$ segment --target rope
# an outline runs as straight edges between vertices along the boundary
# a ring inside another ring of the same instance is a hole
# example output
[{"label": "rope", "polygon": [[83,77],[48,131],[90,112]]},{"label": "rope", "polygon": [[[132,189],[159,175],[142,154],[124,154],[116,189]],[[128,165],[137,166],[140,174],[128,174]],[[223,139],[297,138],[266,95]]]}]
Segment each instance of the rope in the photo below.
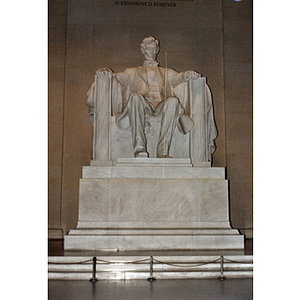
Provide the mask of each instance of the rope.
[{"label": "rope", "polygon": [[141,262],[149,261],[149,258],[145,259],[136,261],[131,261],[125,262],[127,261],[114,261],[114,262],[98,259],[96,260],[103,263],[114,264],[137,264]]},{"label": "rope", "polygon": [[89,259],[89,260],[78,262],[48,262],[48,264],[81,264],[89,262],[92,262],[93,260],[94,259]]},{"label": "rope", "polygon": [[227,258],[223,257],[225,261],[226,260],[230,262],[236,263],[249,264],[253,264],[253,261],[252,263],[250,262],[251,263],[247,262],[242,262],[231,260]]},{"label": "rope", "polygon": [[[199,264],[191,265],[192,263],[188,265],[184,265],[180,264],[181,265],[164,262],[157,259],[153,258],[153,262],[154,261],[161,264],[165,264],[171,266],[177,267],[190,268],[199,267],[207,264],[214,263],[220,260],[221,258],[221,257],[217,259],[209,262]],[[109,264],[137,264],[143,262],[149,261],[149,258],[135,261],[130,261],[126,262],[122,261],[113,261],[115,262],[103,260],[97,258],[96,260],[104,264],[106,263]],[[94,259],[90,259],[88,260],[77,262],[48,262],[48,264],[71,264],[69,265],[76,264],[82,264],[90,262],[94,261],[92,260]],[[229,262],[236,263],[248,264],[250,265],[254,263],[236,261],[223,257],[223,259]]]},{"label": "rope", "polygon": [[209,262],[199,264],[195,265],[180,265],[168,263],[160,261],[154,258],[153,259],[153,260],[159,263],[168,265],[176,267],[190,268],[202,266],[207,264],[214,263],[220,260],[220,258],[217,259]]}]

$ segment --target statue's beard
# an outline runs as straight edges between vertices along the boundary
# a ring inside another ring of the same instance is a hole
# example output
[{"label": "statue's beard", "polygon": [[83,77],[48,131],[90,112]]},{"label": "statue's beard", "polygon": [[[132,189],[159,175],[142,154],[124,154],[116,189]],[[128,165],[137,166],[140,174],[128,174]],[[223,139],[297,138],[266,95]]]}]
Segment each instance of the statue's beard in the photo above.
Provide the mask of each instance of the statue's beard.
[{"label": "statue's beard", "polygon": [[148,61],[155,61],[156,59],[156,55],[150,56],[152,55],[145,55],[145,60]]}]

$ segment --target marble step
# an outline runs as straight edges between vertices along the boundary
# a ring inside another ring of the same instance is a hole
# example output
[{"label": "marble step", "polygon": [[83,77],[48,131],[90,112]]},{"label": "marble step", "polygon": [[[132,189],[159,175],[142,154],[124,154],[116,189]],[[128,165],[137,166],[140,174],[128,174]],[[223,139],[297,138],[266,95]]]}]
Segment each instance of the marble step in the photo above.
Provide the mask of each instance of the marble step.
[{"label": "marble step", "polygon": [[156,235],[162,236],[177,235],[194,235],[192,236],[199,235],[238,235],[239,233],[237,230],[229,228],[208,229],[204,228],[184,229],[156,229],[158,228],[152,229],[128,229],[120,228],[116,229],[112,228],[79,228],[70,230],[69,235],[75,235],[73,234],[80,235],[107,235],[111,236],[118,235],[118,236],[125,235],[147,236],[147,235],[151,236]]},{"label": "marble step", "polygon": [[205,168],[195,167],[183,165],[182,166],[176,165],[172,166],[159,164],[160,165],[149,165],[151,164],[143,165],[136,164],[134,165],[123,164],[116,166],[86,166],[82,167],[82,178],[150,178],[175,179],[187,178],[188,179],[214,179],[225,180],[225,168],[218,167],[210,168]]},{"label": "marble step", "polygon": [[170,167],[177,166],[183,166],[192,167],[191,160],[188,158],[118,158],[116,165],[116,166],[120,167],[137,166],[141,166],[143,167],[148,165],[149,166],[155,166],[153,167],[162,166],[172,166]]},{"label": "marble step", "polygon": [[[176,279],[193,278],[197,279],[204,278],[216,278],[220,277],[220,256],[208,256],[158,256],[153,258],[153,276],[157,279]],[[97,256],[96,277],[99,280],[134,279],[147,279],[150,275],[150,257],[140,256]],[[93,268],[92,261],[92,256],[49,256],[48,274],[49,280],[91,280]],[[223,276],[230,278],[248,278],[253,276],[253,259],[252,255],[229,255],[224,257],[223,269],[224,268]]]},{"label": "marble step", "polygon": [[[93,161],[93,159],[90,163],[91,166],[111,166],[115,165],[119,167],[138,166],[155,166],[153,167],[167,166],[176,167],[181,166],[192,167],[193,165],[190,158],[118,158],[117,162],[114,164],[110,161]],[[211,162],[199,162],[195,165],[198,167],[205,168],[210,168],[211,166]]]}]

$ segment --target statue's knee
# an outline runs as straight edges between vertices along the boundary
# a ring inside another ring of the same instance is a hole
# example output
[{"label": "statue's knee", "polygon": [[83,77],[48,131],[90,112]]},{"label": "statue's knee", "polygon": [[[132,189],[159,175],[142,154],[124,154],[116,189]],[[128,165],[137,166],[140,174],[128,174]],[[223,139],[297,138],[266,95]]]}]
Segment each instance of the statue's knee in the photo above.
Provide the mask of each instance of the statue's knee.
[{"label": "statue's knee", "polygon": [[136,93],[135,93],[131,95],[128,101],[128,106],[133,108],[134,107],[144,106],[144,103],[143,98],[140,94]]},{"label": "statue's knee", "polygon": [[179,105],[180,105],[179,99],[177,97],[171,96],[172,97],[168,97],[166,100],[166,105],[171,106],[175,106],[175,107]]},{"label": "statue's knee", "polygon": [[138,102],[138,103],[143,101],[142,96],[140,94],[136,93],[135,93],[131,95],[129,101],[134,102]]}]

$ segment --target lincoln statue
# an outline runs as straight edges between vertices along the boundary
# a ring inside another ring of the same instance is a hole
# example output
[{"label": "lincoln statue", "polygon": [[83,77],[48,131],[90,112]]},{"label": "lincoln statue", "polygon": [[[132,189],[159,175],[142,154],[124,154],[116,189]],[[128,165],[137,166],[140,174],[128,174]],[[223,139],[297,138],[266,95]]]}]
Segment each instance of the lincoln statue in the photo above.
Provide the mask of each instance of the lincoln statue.
[{"label": "lincoln statue", "polygon": [[158,119],[161,123],[159,136],[156,153],[158,158],[170,158],[169,151],[176,126],[181,134],[187,134],[192,128],[194,124],[193,120],[186,114],[183,106],[179,98],[174,95],[173,89],[178,85],[187,81],[196,79],[201,75],[194,71],[178,72],[172,69],[161,67],[156,59],[160,48],[159,41],[151,36],[143,40],[141,46],[141,50],[145,58],[143,65],[135,68],[129,68],[119,73],[114,73],[111,69],[107,68],[101,69],[96,72],[99,78],[113,77],[122,88],[123,102],[124,104],[122,110],[116,113],[116,125],[121,130],[129,130],[132,134],[132,142],[134,157],[139,158],[146,158],[150,156],[147,150],[147,143],[146,134],[149,130],[150,126],[149,117]]}]

